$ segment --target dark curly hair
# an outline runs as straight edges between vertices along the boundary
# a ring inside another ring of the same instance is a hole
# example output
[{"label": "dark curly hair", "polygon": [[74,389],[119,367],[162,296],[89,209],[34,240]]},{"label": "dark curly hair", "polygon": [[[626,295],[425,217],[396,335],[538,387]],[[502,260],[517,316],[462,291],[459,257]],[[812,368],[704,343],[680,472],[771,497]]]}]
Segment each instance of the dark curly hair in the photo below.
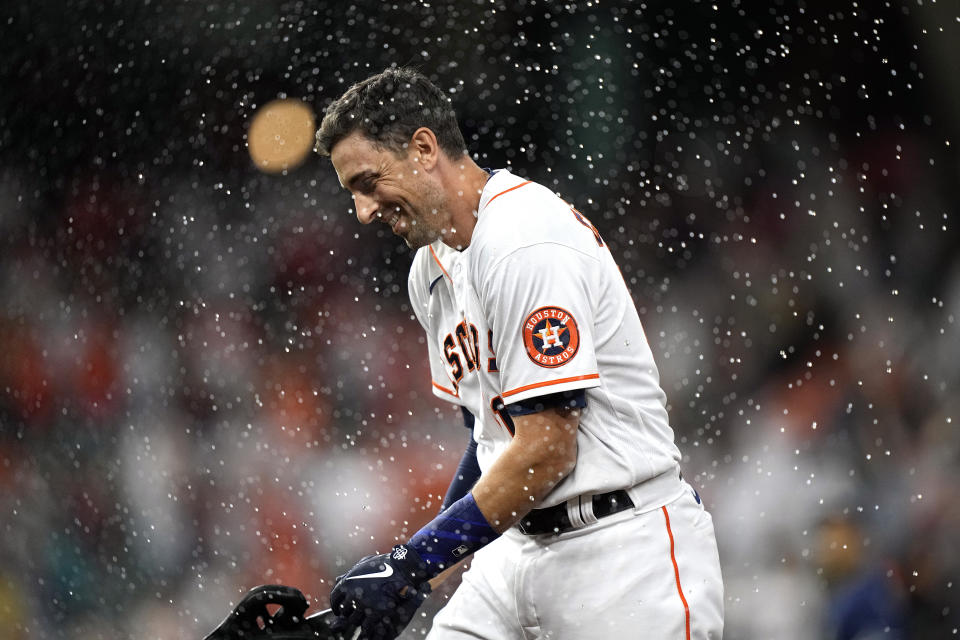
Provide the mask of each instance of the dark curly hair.
[{"label": "dark curly hair", "polygon": [[466,145],[449,100],[443,92],[418,71],[408,68],[390,68],[353,85],[343,95],[328,106],[321,124],[316,134],[316,150],[320,155],[329,156],[332,149],[338,142],[355,131],[359,131],[377,146],[398,152],[402,150],[419,127],[427,127],[433,131],[441,148],[449,157],[456,158],[466,152]]}]

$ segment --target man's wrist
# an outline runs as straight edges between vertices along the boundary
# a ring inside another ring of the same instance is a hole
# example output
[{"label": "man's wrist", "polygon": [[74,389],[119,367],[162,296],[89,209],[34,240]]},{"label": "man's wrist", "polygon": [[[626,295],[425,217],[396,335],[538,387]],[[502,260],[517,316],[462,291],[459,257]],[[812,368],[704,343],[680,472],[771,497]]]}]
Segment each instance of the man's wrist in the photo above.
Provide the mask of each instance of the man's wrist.
[{"label": "man's wrist", "polygon": [[399,545],[394,549],[405,548],[414,552],[426,568],[426,578],[432,578],[447,568],[455,564],[465,557],[485,546],[500,536],[493,528],[480,510],[471,492],[468,492],[414,535],[406,545]]},{"label": "man's wrist", "polygon": [[406,544],[399,544],[394,546],[389,556],[391,563],[400,571],[404,573],[415,588],[420,588],[421,583],[427,582],[432,575],[428,572],[428,566],[420,556],[416,549]]}]

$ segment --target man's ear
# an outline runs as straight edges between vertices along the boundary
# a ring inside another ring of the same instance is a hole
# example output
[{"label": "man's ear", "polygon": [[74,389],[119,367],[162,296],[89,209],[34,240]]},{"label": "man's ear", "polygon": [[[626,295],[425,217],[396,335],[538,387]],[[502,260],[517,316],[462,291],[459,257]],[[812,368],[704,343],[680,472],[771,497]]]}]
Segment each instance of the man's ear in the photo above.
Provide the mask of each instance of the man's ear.
[{"label": "man's ear", "polygon": [[429,171],[433,169],[439,160],[439,155],[441,152],[437,139],[433,131],[426,127],[421,127],[413,133],[409,147],[409,151],[417,162],[422,166],[425,171]]}]

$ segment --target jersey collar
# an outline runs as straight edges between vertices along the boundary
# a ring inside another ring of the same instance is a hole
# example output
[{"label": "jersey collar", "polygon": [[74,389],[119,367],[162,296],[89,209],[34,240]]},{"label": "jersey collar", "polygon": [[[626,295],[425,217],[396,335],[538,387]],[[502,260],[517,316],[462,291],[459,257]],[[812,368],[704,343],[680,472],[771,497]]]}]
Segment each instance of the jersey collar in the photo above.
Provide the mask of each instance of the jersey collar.
[{"label": "jersey collar", "polygon": [[430,256],[429,265],[430,281],[432,282],[438,277],[444,277],[452,282],[450,275],[457,260],[460,253],[456,250],[443,243],[439,238],[426,248]]},{"label": "jersey collar", "polygon": [[478,219],[488,203],[498,195],[507,190],[525,182],[525,180],[513,174],[508,169],[500,169],[494,171],[481,192],[481,196],[478,208]]}]

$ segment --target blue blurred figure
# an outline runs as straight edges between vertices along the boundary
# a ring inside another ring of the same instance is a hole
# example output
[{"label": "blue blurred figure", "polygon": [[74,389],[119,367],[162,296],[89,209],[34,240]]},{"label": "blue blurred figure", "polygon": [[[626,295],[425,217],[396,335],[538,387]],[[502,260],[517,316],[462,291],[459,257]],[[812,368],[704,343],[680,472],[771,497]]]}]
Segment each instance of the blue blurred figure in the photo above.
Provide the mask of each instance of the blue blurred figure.
[{"label": "blue blurred figure", "polygon": [[866,558],[863,533],[855,523],[846,518],[831,518],[820,525],[818,553],[823,575],[827,582],[828,598],[826,613],[827,637],[836,640],[905,640],[906,633],[907,604],[899,573],[892,564]]}]

